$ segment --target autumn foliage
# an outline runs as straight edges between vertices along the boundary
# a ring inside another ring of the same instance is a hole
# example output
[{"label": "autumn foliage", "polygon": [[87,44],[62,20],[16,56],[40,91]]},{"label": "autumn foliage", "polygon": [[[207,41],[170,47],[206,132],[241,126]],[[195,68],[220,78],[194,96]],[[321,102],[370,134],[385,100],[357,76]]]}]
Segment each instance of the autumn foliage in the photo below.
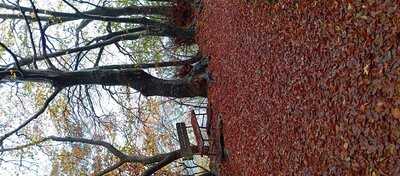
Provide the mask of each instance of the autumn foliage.
[{"label": "autumn foliage", "polygon": [[197,40],[202,51],[211,57],[209,68],[213,75],[214,81],[209,90],[209,101],[212,106],[214,125],[216,117],[222,117],[224,124],[225,147],[231,155],[228,160],[221,162],[220,171],[222,175],[400,175],[400,20],[400,10],[398,1],[391,0],[383,1],[345,1],[327,0],[321,1],[307,0],[303,1],[281,0],[273,5],[260,1],[226,0],[204,0],[204,9],[199,18]]},{"label": "autumn foliage", "polygon": [[171,19],[173,23],[177,26],[182,27],[188,27],[193,24],[194,19],[194,15],[195,11],[191,4],[184,0],[177,0],[174,5],[172,9],[171,15]]},{"label": "autumn foliage", "polygon": [[[184,28],[188,28],[192,26],[194,22],[195,16],[195,10],[191,4],[187,1],[183,0],[176,0],[176,1],[170,13],[170,19],[171,23],[178,27]],[[174,43],[179,46],[184,45],[189,45],[194,43],[194,40],[190,40],[182,38],[174,38]]]},{"label": "autumn foliage", "polygon": [[192,70],[193,66],[190,64],[186,64],[184,65],[179,68],[178,69],[176,75],[179,78],[183,78],[187,76]]}]

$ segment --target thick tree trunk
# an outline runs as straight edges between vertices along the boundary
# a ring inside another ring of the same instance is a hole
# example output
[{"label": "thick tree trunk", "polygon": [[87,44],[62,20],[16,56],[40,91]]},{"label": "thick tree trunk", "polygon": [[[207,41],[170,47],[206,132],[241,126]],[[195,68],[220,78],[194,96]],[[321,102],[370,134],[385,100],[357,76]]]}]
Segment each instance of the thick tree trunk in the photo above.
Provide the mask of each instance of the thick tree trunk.
[{"label": "thick tree trunk", "polygon": [[57,87],[68,87],[78,85],[82,85],[93,84],[111,86],[118,86],[118,85],[131,87],[146,96],[160,96],[181,98],[186,97],[194,97],[199,96],[203,97],[207,96],[207,84],[194,84],[188,80],[167,80],[156,78],[142,70],[138,69],[91,69],[89,70],[70,72],[46,71],[40,70],[36,71],[24,70],[24,76],[16,78],[23,81],[39,81],[50,82]]},{"label": "thick tree trunk", "polygon": [[171,11],[172,6],[127,6],[129,7],[118,8],[106,7],[93,9],[86,12],[85,13],[89,14],[107,16],[112,16],[133,15],[157,15],[168,16]]},{"label": "thick tree trunk", "polygon": [[[168,15],[171,8],[171,6],[130,6],[118,8],[108,7],[97,8],[79,13],[69,13],[49,10],[39,9],[37,9],[37,13],[49,15],[55,17],[62,17],[77,18],[83,15],[91,15],[110,16],[114,17],[126,15]],[[29,7],[22,7],[24,6],[18,7],[19,6],[9,5],[4,3],[0,3],[0,8],[2,8],[12,10],[21,10],[26,12],[30,12],[34,10],[33,9]]]}]

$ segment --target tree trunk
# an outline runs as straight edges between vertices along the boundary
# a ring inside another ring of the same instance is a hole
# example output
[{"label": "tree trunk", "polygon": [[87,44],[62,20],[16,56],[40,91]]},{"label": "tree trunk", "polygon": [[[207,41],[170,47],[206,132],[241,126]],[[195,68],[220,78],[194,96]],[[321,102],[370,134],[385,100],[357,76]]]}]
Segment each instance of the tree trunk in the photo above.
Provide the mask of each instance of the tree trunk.
[{"label": "tree trunk", "polygon": [[157,15],[168,16],[171,12],[171,6],[127,6],[129,7],[118,8],[106,7],[93,9],[86,12],[84,13],[95,15],[108,16],[112,16],[133,15]]},{"label": "tree trunk", "polygon": [[180,80],[167,80],[156,78],[140,69],[91,69],[87,70],[72,72],[67,72],[49,71],[39,70],[35,71],[31,70],[27,70],[23,71],[24,77],[18,75],[16,79],[24,81],[46,82],[50,82],[57,87],[68,87],[77,85],[98,84],[96,85],[116,86],[118,85],[131,87],[146,96],[160,96],[181,98],[186,97],[194,97],[198,96],[205,97],[207,96],[207,87],[206,83],[201,84],[197,84],[185,79]]}]

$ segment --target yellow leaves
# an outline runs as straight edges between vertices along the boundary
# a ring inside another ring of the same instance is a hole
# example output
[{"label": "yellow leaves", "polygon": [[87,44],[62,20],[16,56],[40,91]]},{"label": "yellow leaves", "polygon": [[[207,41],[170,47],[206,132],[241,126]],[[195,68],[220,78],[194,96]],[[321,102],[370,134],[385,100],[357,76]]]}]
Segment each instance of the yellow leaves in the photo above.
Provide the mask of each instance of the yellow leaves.
[{"label": "yellow leaves", "polygon": [[146,123],[152,124],[157,123],[159,122],[160,116],[160,101],[156,98],[148,98],[148,99],[143,106],[143,110],[144,110],[142,115],[140,116],[145,118],[142,119],[145,119]]},{"label": "yellow leaves", "polygon": [[59,166],[60,168],[60,163],[56,161],[53,160],[52,165],[52,170],[51,168],[50,176],[56,176],[60,175],[59,171],[60,173]]},{"label": "yellow leaves", "polygon": [[172,141],[173,141],[171,135],[168,133],[163,133],[159,134],[159,141],[161,141],[163,146],[165,146],[169,148],[173,148],[174,144],[175,145]]},{"label": "yellow leaves", "polygon": [[39,107],[43,105],[46,99],[46,95],[45,91],[41,88],[38,87],[36,90],[35,101],[35,105]]},{"label": "yellow leaves", "polygon": [[[124,165],[123,165],[121,169],[125,172],[124,173],[128,174],[129,175],[140,175],[145,169],[145,168],[142,164],[134,163],[128,163]],[[120,173],[119,175],[121,175]]]},{"label": "yellow leaves", "polygon": [[16,76],[17,70],[11,69],[10,71],[11,79],[15,79],[18,77]]},{"label": "yellow leaves", "polygon": [[48,111],[50,115],[50,117],[56,120],[62,120],[68,118],[68,117],[70,114],[70,109],[69,109],[67,100],[63,97],[59,98],[54,102],[54,103],[49,106]]},{"label": "yellow leaves", "polygon": [[132,154],[137,150],[134,145],[133,143],[128,143],[124,145],[121,149],[121,150],[123,153]]},{"label": "yellow leaves", "polygon": [[24,85],[23,89],[29,93],[31,93],[32,92],[33,84],[32,82],[26,82]]},{"label": "yellow leaves", "polygon": [[77,157],[79,158],[83,158],[85,156],[82,150],[78,147],[74,147],[72,150],[72,154]]},{"label": "yellow leaves", "polygon": [[[71,153],[63,149],[59,154],[57,157],[57,159],[60,164],[59,165],[61,166],[61,170],[63,173],[72,174],[74,169],[75,169],[76,162],[72,157]],[[58,162],[57,161],[53,161],[56,162]]]},{"label": "yellow leaves", "polygon": [[368,64],[364,66],[363,71],[364,74],[367,75],[369,74],[369,64]]},{"label": "yellow leaves", "polygon": [[104,132],[103,133],[107,135],[109,138],[110,136],[111,141],[115,141],[117,134],[114,129],[115,128],[115,124],[111,121],[110,122],[106,122],[103,124],[104,130]]},{"label": "yellow leaves", "polygon": [[349,143],[345,142],[343,145],[343,147],[346,151],[349,147]]},{"label": "yellow leaves", "polygon": [[375,109],[375,111],[378,112],[383,112],[385,109],[385,103],[381,101],[380,101],[376,104]]},{"label": "yellow leaves", "polygon": [[154,133],[149,133],[148,132],[147,137],[145,140],[145,145],[144,150],[145,148],[146,153],[150,154],[154,154],[158,153],[156,136]]},{"label": "yellow leaves", "polygon": [[391,114],[395,119],[400,120],[400,108],[392,108],[391,113]]},{"label": "yellow leaves", "polygon": [[89,150],[87,147],[81,147],[75,146],[74,148],[73,146],[72,152],[71,152],[73,156],[74,156],[80,159],[84,159],[87,155]]},{"label": "yellow leaves", "polygon": [[358,13],[356,13],[356,18],[363,19],[361,20],[366,20],[369,18],[364,14],[366,13],[360,12]]},{"label": "yellow leaves", "polygon": [[[74,146],[71,151],[65,150],[67,149],[62,149],[55,159],[53,161],[53,167],[58,165],[57,171],[58,173],[54,172],[55,175],[86,175],[87,170],[85,170],[85,168],[80,167],[79,163],[90,153],[89,147],[85,146],[85,147],[78,146]],[[63,173],[65,174],[60,174],[59,172]],[[55,169],[54,167],[53,170]]]},{"label": "yellow leaves", "polygon": [[400,108],[398,107],[394,107],[390,108],[390,105],[387,105],[389,104],[383,101],[378,101],[375,106],[374,109],[374,111],[380,113],[389,112],[391,116],[395,119],[400,120]]},{"label": "yellow leaves", "polygon": [[[395,90],[396,95],[400,98],[400,83],[399,81],[396,85]],[[399,70],[399,77],[400,75],[400,68]]]},{"label": "yellow leaves", "polygon": [[111,123],[105,123],[104,128],[105,126],[106,131],[110,133],[113,131],[113,124]]},{"label": "yellow leaves", "polygon": [[96,154],[94,158],[94,162],[92,166],[94,169],[93,168],[94,172],[98,172],[102,169],[101,165],[102,167],[102,161],[103,159],[101,155],[100,155],[97,151]]},{"label": "yellow leaves", "polygon": [[386,147],[385,151],[388,156],[392,156],[396,154],[397,151],[396,146],[395,144],[390,144],[387,146]]},{"label": "yellow leaves", "polygon": [[374,170],[371,174],[371,176],[377,176],[377,174]]},{"label": "yellow leaves", "polygon": [[154,98],[150,98],[147,102],[147,108],[149,112],[153,115],[159,115],[160,111],[160,102]]},{"label": "yellow leaves", "polygon": [[39,132],[34,132],[36,133],[30,134],[32,135],[31,139],[32,143],[37,143],[41,141],[42,141],[43,137],[40,135],[43,133]]},{"label": "yellow leaves", "polygon": [[352,4],[349,3],[347,7],[348,12],[349,11],[353,10],[353,8]]}]

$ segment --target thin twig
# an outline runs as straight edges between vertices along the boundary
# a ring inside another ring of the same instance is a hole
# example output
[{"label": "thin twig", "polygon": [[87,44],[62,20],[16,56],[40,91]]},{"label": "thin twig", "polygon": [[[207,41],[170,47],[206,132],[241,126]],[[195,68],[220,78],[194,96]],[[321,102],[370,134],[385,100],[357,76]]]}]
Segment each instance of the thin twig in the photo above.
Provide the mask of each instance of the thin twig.
[{"label": "thin twig", "polygon": [[46,109],[50,103],[57,95],[62,89],[63,88],[56,88],[55,90],[44,103],[42,107],[31,117],[25,121],[25,122],[20,125],[15,129],[7,133],[0,138],[0,145],[2,145],[5,139],[6,139],[23,128],[27,125],[32,121],[39,117]]},{"label": "thin twig", "polygon": [[33,58],[33,64],[35,69],[39,69],[38,68],[36,61],[37,53],[36,54],[36,49],[33,37],[33,34],[31,29],[30,24],[25,13],[25,10],[24,12],[19,4],[19,0],[17,2],[17,3],[19,7],[20,11],[24,18],[25,23],[26,23],[30,39],[31,45],[32,45],[33,55],[34,53]]},{"label": "thin twig", "polygon": [[[46,41],[45,32],[41,23],[41,21],[36,8],[32,0],[29,0],[33,10],[33,12],[38,23],[41,36],[40,39],[41,37],[42,46],[42,50],[43,56],[47,63],[50,68],[50,69],[57,70],[57,68],[55,67],[47,56]],[[34,57],[35,59],[37,58],[35,57]]]},{"label": "thin twig", "polygon": [[8,47],[1,42],[0,41],[0,46],[4,48],[12,57],[14,59],[15,65],[19,72],[22,73],[23,73],[19,62],[16,54],[9,49]]}]

